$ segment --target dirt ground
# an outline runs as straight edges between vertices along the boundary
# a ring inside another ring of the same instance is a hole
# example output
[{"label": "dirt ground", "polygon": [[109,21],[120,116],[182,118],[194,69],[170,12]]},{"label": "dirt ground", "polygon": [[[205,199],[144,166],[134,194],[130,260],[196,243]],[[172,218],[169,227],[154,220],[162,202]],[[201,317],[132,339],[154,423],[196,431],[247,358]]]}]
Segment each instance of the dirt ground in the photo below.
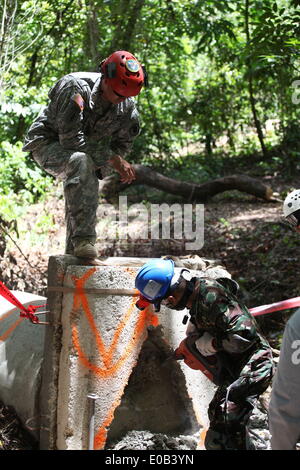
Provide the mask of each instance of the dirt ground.
[{"label": "dirt ground", "polygon": [[[136,237],[125,240],[119,239],[111,240],[109,233],[109,218],[104,205],[100,206],[98,215],[100,221],[98,229],[103,232],[97,244],[99,249],[100,257],[115,256],[159,257],[167,254],[178,255],[196,254],[201,257],[218,260],[231,274],[233,279],[237,280],[240,286],[240,296],[249,308],[299,296],[298,283],[300,269],[298,258],[300,243],[300,237],[282,223],[282,202],[267,202],[234,191],[217,196],[205,205],[204,236],[204,245],[200,250],[190,253],[186,251],[183,240],[172,239],[166,240],[152,240]],[[11,290],[23,290],[46,296],[48,258],[52,255],[63,254],[65,233],[64,226],[64,203],[59,186],[46,202],[29,207],[26,215],[18,221],[19,237],[17,231],[7,229],[9,233],[0,235],[1,279]],[[16,424],[16,418],[3,406],[0,412],[0,449],[23,449],[30,445],[27,438],[19,439],[20,431],[3,432],[10,421]],[[285,311],[259,318],[259,323],[273,348],[280,348],[280,341],[285,323],[292,311]],[[271,185],[277,195],[296,187],[295,182],[284,183],[273,180]],[[48,227],[46,233],[41,218],[46,214]],[[36,233],[36,245],[32,241],[32,232]],[[131,220],[133,230],[138,229],[135,225],[136,221]],[[4,424],[1,420],[4,413]],[[156,437],[159,443],[162,438]]]}]

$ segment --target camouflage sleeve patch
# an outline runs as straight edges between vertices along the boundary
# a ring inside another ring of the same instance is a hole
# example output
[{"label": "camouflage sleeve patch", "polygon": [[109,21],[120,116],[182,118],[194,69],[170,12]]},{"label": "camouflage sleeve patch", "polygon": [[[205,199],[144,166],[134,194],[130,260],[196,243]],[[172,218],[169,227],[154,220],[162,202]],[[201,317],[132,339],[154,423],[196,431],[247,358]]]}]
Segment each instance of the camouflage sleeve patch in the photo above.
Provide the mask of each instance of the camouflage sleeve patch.
[{"label": "camouflage sleeve patch", "polygon": [[52,112],[55,116],[55,120],[59,136],[59,141],[64,148],[71,149],[77,149],[82,148],[85,144],[85,139],[82,127],[83,116],[82,111],[84,107],[84,101],[81,95],[78,91],[78,87],[74,85],[70,85],[65,88],[60,89],[60,93],[55,94],[52,99],[53,110]]},{"label": "camouflage sleeve patch", "polygon": [[84,101],[82,97],[79,93],[77,93],[73,95],[71,99],[72,100],[77,104],[81,112],[83,111],[84,107]]}]

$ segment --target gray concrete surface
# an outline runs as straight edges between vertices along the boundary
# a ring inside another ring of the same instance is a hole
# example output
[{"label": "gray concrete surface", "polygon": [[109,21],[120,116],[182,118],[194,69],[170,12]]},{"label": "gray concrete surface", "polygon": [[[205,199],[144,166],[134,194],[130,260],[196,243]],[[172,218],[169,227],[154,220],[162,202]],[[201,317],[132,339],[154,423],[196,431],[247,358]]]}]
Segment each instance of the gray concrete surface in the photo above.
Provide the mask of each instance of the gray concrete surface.
[{"label": "gray concrete surface", "polygon": [[[183,313],[162,310],[158,316],[159,328],[152,325],[153,313],[149,312],[147,317],[136,309],[131,296],[103,295],[95,293],[100,289],[133,289],[135,276],[139,268],[146,260],[123,259],[113,266],[75,266],[72,261],[68,267],[65,259],[66,266],[63,283],[63,294],[61,312],[61,338],[59,352],[59,376],[54,382],[58,388],[51,396],[57,399],[56,407],[53,401],[53,410],[57,410],[56,445],[58,449],[87,449],[90,443],[88,441],[91,404],[87,396],[92,392],[99,397],[95,404],[94,449],[101,449],[105,447],[107,438],[111,441],[120,438],[127,430],[146,428],[157,431],[160,427],[169,431],[173,428],[173,432],[194,432],[197,427],[205,430],[207,423],[207,406],[214,392],[214,387],[201,373],[191,370],[183,362],[164,365],[161,360],[157,361],[157,355],[164,355],[164,347],[173,352],[185,335],[185,327],[182,323]],[[223,270],[214,267],[210,272],[206,271],[205,275],[217,276],[229,275]],[[60,267],[62,262],[60,258],[51,262],[58,262]],[[49,304],[53,293],[49,292]]]},{"label": "gray concrete surface", "polygon": [[[35,437],[39,439],[40,416],[39,403],[39,395],[41,380],[41,369],[44,353],[44,344],[45,326],[41,325],[32,324],[28,319],[20,318],[20,310],[16,308],[9,302],[0,295],[0,400],[7,405],[13,406],[22,422],[30,427]],[[18,291],[12,291],[16,298],[26,307],[29,305],[41,305],[47,301],[44,297]],[[44,319],[42,315],[40,320]]]}]

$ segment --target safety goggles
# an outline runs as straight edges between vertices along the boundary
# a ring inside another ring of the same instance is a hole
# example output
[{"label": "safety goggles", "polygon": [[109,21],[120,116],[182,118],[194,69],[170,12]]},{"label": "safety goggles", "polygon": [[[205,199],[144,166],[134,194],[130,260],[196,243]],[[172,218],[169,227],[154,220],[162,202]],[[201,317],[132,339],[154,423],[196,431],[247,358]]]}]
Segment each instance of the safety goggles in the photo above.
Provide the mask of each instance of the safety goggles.
[{"label": "safety goggles", "polygon": [[299,218],[294,215],[295,214],[290,214],[290,215],[284,218],[283,219],[284,223],[289,226],[293,229],[297,229],[295,228],[300,227],[300,222]]}]

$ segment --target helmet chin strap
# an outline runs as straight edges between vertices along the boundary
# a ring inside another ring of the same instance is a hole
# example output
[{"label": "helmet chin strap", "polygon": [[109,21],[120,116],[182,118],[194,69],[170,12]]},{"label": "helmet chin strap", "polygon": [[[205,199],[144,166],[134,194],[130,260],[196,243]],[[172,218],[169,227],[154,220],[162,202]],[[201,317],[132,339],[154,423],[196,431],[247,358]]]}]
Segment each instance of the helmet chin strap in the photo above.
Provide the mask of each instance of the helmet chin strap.
[{"label": "helmet chin strap", "polygon": [[189,280],[186,280],[186,284],[184,292],[180,300],[176,305],[177,306],[171,306],[172,310],[177,310],[177,311],[185,309],[189,298],[193,292],[194,290],[196,278],[193,278]]},{"label": "helmet chin strap", "polygon": [[[171,304],[165,306],[173,310],[183,310],[186,306],[187,303],[190,296],[193,292],[196,278],[191,278],[190,270],[186,269],[182,269],[178,277],[176,275],[175,281],[170,287],[166,294],[163,298],[166,299],[178,288],[183,278],[186,282],[185,289],[183,294],[179,302],[174,306]],[[162,300],[162,298],[152,302],[154,304],[156,313],[160,311],[160,305]]]}]

